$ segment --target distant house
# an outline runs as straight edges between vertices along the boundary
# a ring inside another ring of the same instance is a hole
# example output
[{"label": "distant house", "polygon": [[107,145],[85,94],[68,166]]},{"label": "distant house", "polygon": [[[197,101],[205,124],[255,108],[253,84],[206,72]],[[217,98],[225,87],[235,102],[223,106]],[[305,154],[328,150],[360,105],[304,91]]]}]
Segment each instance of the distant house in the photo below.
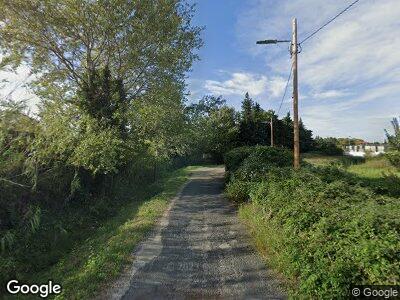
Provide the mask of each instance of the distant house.
[{"label": "distant house", "polygon": [[376,156],[382,154],[384,154],[387,149],[387,145],[383,144],[379,144],[373,143],[375,144],[368,143],[364,143],[366,144],[358,145],[351,145],[345,146],[345,148],[344,155],[357,156],[363,157],[367,154],[372,156]]}]

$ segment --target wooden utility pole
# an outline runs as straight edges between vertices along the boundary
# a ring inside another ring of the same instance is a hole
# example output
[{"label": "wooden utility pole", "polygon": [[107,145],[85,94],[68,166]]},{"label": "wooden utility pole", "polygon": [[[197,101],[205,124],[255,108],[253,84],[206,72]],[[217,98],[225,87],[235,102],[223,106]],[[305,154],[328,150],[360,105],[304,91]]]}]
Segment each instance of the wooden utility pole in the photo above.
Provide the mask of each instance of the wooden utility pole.
[{"label": "wooden utility pole", "polygon": [[271,137],[271,147],[275,146],[274,145],[274,140],[273,125],[273,119],[271,116],[270,123],[270,127],[271,135],[270,133]]},{"label": "wooden utility pole", "polygon": [[300,165],[300,158],[299,135],[299,130],[298,107],[298,67],[297,56],[298,52],[297,33],[297,19],[295,17],[292,24],[292,40],[291,51],[293,71],[293,114],[294,136],[294,169],[299,169]]}]

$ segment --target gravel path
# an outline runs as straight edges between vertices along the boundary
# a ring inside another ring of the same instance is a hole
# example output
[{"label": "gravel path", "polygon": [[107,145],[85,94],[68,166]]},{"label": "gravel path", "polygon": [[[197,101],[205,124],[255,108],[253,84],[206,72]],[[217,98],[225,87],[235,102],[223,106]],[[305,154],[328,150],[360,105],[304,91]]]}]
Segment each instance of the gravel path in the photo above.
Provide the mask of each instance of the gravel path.
[{"label": "gravel path", "polygon": [[238,219],[234,207],[223,197],[223,168],[213,167],[200,169],[195,171],[189,182],[172,202],[169,210],[164,216],[154,234],[141,244],[134,254],[135,261],[130,271],[119,284],[111,297],[117,299],[255,299],[284,299],[284,294],[278,285],[278,281],[266,267],[249,244],[249,238]]}]

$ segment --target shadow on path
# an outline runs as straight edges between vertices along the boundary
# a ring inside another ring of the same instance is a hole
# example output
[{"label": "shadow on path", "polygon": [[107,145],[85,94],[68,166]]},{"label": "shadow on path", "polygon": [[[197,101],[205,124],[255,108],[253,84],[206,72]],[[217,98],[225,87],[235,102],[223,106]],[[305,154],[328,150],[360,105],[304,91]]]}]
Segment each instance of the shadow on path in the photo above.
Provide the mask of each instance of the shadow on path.
[{"label": "shadow on path", "polygon": [[131,275],[129,286],[123,295],[122,299],[223,299],[227,298],[244,299],[281,299],[285,297],[279,286],[279,282],[269,271],[251,247],[247,234],[237,218],[234,207],[223,197],[223,176],[224,172],[222,168],[203,168],[195,172],[191,180],[186,186],[179,197],[175,200],[167,217],[158,234],[143,243],[139,252],[135,253],[136,265],[135,271]]}]

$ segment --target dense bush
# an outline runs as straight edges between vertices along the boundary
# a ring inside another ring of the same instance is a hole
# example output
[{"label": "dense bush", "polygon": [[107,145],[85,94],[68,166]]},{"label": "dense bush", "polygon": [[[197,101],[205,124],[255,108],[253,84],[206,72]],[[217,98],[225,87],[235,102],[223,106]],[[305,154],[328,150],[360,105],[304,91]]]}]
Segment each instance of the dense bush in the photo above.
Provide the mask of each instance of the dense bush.
[{"label": "dense bush", "polygon": [[236,171],[240,166],[243,161],[251,154],[254,148],[255,147],[246,146],[241,147],[235,148],[225,154],[224,158],[225,166],[227,171],[232,172]]},{"label": "dense bush", "polygon": [[233,180],[227,184],[225,193],[228,197],[228,198],[237,203],[241,203],[245,202],[249,200],[249,193],[252,183],[248,181],[237,180]]},{"label": "dense bush", "polygon": [[[269,261],[288,278],[294,294],[301,297],[326,298],[343,298],[347,297],[350,284],[400,284],[400,228],[398,199],[376,194],[370,187],[362,187],[358,178],[335,166],[325,167],[304,166],[300,171],[294,171],[288,167],[290,159],[279,157],[274,167],[270,161],[251,155],[241,165],[227,186],[227,195],[240,202],[250,199],[250,203],[241,206],[240,213],[252,230],[258,248],[267,250]],[[242,168],[250,171],[252,167],[262,171],[253,175],[238,177]]]},{"label": "dense bush", "polygon": [[391,152],[387,152],[385,155],[390,162],[393,166],[400,169],[400,151],[389,151]]},{"label": "dense bush", "polygon": [[315,150],[326,155],[343,155],[343,149],[338,146],[338,140],[334,138],[326,138],[316,137],[315,142]]},{"label": "dense bush", "polygon": [[243,163],[248,157],[249,159],[247,163],[254,166],[257,164],[259,165],[261,164],[280,167],[287,166],[292,164],[293,157],[291,151],[285,148],[272,147],[266,146],[245,146],[241,147],[235,148],[225,154],[224,160],[227,171],[233,172],[243,165]]},{"label": "dense bush", "polygon": [[263,178],[270,169],[282,167],[286,167],[291,166],[293,161],[293,157],[292,152],[284,148],[279,148],[264,146],[256,146],[248,157],[243,161],[241,165],[234,174],[235,179],[250,181],[257,181]]},{"label": "dense bush", "polygon": [[392,172],[388,172],[379,177],[372,177],[374,178],[360,176],[346,171],[342,164],[337,165],[335,164],[328,166],[315,167],[308,164],[304,166],[311,171],[321,179],[325,182],[330,183],[337,180],[344,180],[347,184],[354,185],[359,185],[369,189],[375,193],[381,195],[385,195],[393,197],[400,197],[400,177],[396,174]]}]

